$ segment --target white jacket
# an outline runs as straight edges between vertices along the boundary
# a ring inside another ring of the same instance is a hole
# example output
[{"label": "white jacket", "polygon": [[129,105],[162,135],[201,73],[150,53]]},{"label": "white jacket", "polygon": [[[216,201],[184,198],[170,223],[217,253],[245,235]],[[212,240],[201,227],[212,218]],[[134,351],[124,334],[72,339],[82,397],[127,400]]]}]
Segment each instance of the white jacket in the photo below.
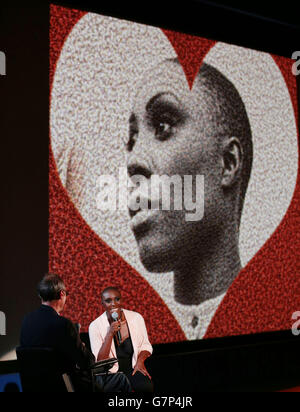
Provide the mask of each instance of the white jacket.
[{"label": "white jacket", "polygon": [[[127,321],[128,326],[134,350],[132,361],[132,367],[135,368],[139,354],[143,351],[149,351],[152,355],[153,349],[149,341],[146,327],[144,319],[139,313],[123,309],[123,312]],[[96,359],[97,359],[99,351],[104,341],[110,327],[106,312],[103,313],[103,314],[92,322],[89,327],[89,335],[92,351]],[[109,357],[110,358],[117,358],[116,351],[114,340],[113,339]],[[110,371],[114,373],[118,371],[119,366],[117,362]]]}]

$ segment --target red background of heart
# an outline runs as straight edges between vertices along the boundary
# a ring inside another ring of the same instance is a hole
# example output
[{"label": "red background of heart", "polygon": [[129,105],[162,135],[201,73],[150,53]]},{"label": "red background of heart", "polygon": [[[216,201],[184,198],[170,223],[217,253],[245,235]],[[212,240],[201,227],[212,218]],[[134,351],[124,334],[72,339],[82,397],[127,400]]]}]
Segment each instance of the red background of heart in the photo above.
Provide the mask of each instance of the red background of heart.
[{"label": "red background of heart", "polygon": [[[140,312],[145,317],[151,343],[163,343],[187,340],[180,326],[157,292],[128,264],[96,235],[86,223],[71,201],[59,178],[50,145],[49,172],[49,271],[61,274],[70,293],[64,316],[82,324],[82,331],[87,331],[90,322],[101,314],[100,291],[109,284],[121,286],[126,308]],[[210,324],[206,333],[205,338],[254,333],[290,329],[293,323],[291,317],[293,312],[300,310],[300,278],[299,274],[300,250],[300,191],[298,174],[297,183],[293,199],[283,220],[272,236],[242,271],[229,289]],[[163,30],[177,53],[191,87],[203,59],[215,42],[194,36]],[[85,13],[52,5],[50,19],[50,88],[52,85],[56,64],[65,40],[73,27]],[[288,87],[298,123],[296,79],[291,70],[292,60],[274,55],[273,57],[280,69]]]}]

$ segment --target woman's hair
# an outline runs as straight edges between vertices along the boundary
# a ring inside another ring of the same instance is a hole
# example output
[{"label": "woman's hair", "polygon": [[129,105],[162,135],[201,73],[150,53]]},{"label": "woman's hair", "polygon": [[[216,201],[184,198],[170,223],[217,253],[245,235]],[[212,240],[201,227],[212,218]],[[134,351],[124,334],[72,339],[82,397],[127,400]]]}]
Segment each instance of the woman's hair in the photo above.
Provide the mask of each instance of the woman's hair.
[{"label": "woman's hair", "polygon": [[60,299],[60,291],[65,290],[65,286],[63,281],[59,276],[55,274],[49,273],[48,275],[47,273],[39,283],[37,287],[37,291],[39,296],[42,300],[42,301],[47,302]]},{"label": "woman's hair", "polygon": [[111,290],[118,292],[120,295],[121,297],[121,292],[119,288],[115,286],[110,286],[106,288],[102,291],[101,295],[101,299],[103,297],[104,293],[105,293]]}]

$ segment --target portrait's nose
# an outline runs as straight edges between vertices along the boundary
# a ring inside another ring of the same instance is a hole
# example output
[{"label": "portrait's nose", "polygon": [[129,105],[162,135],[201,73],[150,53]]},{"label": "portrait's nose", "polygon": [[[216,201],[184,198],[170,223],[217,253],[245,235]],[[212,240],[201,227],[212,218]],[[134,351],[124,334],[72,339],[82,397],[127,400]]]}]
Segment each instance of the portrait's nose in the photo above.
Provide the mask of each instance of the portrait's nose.
[{"label": "portrait's nose", "polygon": [[149,157],[142,156],[141,154],[137,155],[137,153],[133,151],[129,155],[127,163],[127,171],[131,182],[128,186],[128,206],[129,214],[131,218],[137,213],[141,206],[142,199],[148,199],[149,195],[149,188],[152,174],[151,161]]},{"label": "portrait's nose", "polygon": [[136,175],[141,175],[147,178],[150,178],[153,171],[151,166],[152,164],[150,149],[149,139],[144,134],[140,133],[137,137],[132,149],[128,154],[127,161],[127,168],[128,176],[131,178]]}]

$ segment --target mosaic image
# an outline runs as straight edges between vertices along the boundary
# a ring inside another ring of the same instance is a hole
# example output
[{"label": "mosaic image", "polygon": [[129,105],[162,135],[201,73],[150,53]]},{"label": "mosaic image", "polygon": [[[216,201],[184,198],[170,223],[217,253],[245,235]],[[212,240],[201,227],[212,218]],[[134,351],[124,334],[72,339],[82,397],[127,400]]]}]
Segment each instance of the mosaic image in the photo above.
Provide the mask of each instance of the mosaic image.
[{"label": "mosaic image", "polygon": [[297,97],[296,82],[291,69],[293,60],[224,43],[95,14],[52,6],[50,26],[50,87],[49,270],[62,276],[70,293],[64,315],[81,324],[83,331],[87,331],[90,323],[102,313],[100,291],[111,285],[120,287],[127,309],[141,313],[145,319],[151,343],[160,343],[290,329],[292,313],[300,308],[298,263],[299,257],[299,207]]}]

